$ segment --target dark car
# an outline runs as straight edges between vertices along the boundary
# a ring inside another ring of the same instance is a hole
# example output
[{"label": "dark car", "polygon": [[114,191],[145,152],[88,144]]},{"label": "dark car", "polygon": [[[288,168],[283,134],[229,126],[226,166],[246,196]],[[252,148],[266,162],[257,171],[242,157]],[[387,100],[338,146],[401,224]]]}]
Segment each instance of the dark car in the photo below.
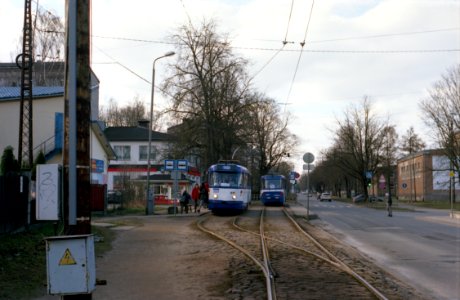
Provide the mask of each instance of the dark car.
[{"label": "dark car", "polygon": [[383,202],[385,200],[384,197],[376,196],[370,196],[369,199],[370,202]]},{"label": "dark car", "polygon": [[366,199],[364,194],[359,194],[353,197],[353,202],[355,203],[364,202],[365,200]]}]

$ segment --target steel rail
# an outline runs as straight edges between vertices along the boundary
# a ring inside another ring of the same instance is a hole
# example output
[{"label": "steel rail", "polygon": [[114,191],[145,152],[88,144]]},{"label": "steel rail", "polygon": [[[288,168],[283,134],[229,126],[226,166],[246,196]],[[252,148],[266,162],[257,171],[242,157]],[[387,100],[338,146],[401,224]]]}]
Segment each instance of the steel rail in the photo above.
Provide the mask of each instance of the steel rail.
[{"label": "steel rail", "polygon": [[350,267],[343,262],[337,257],[329,251],[320,243],[312,236],[305,231],[303,229],[292,217],[287,211],[285,207],[283,207],[283,211],[288,218],[297,229],[310,240],[320,249],[332,260],[337,264],[341,266],[341,269],[348,273],[353,277],[365,287],[379,299],[382,300],[387,300],[387,298],[370,283],[358,274]]},{"label": "steel rail", "polygon": [[[347,265],[344,263],[329,251],[319,242],[316,239],[306,232],[303,229],[291,216],[284,207],[283,211],[288,218],[300,232],[304,235],[318,247],[326,256],[321,255],[303,248],[297,246],[277,239],[265,236],[264,239],[274,241],[302,252],[311,255],[332,265],[340,270],[345,272],[351,276],[367,289],[380,300],[387,300],[387,298],[379,291]],[[236,219],[235,217],[233,224],[236,228],[242,231],[256,235],[260,235],[257,233],[242,227],[236,223]]]},{"label": "steel rail", "polygon": [[266,268],[265,264],[261,262],[254,256],[248,251],[234,242],[230,240],[225,237],[214,232],[204,226],[203,223],[209,219],[209,215],[207,218],[202,218],[197,221],[197,227],[202,231],[227,243],[231,246],[240,251],[255,263],[261,269],[264,274],[265,280],[266,281],[267,297],[269,300],[273,300],[272,295],[271,280],[271,276],[270,272],[268,268]]},{"label": "steel rail", "polygon": [[268,286],[267,287],[267,291],[270,290],[270,292],[268,295],[268,299],[271,300],[276,300],[276,294],[273,269],[270,263],[268,248],[266,241],[264,227],[264,223],[265,207],[261,212],[259,226],[260,237],[261,249],[262,247],[263,261],[264,265],[269,274],[269,282],[266,283],[270,285]]}]

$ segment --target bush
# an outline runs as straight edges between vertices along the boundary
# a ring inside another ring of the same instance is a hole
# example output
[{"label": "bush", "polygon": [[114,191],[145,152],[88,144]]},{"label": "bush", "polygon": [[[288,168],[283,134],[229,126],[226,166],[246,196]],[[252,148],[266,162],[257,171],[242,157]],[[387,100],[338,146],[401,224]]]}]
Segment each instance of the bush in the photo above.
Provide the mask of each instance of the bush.
[{"label": "bush", "polygon": [[13,150],[14,150],[12,146],[7,146],[4,150],[4,151],[1,158],[0,167],[0,175],[5,175],[11,172],[19,172],[20,168],[18,162],[15,158]]}]

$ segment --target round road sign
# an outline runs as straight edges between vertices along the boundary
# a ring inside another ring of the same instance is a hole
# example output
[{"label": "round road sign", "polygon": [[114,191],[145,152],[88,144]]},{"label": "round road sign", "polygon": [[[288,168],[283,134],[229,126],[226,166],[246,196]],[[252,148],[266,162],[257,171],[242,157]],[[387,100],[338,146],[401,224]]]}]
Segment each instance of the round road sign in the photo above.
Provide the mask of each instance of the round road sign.
[{"label": "round road sign", "polygon": [[303,157],[304,162],[308,164],[313,162],[314,160],[314,155],[311,153],[308,152],[304,154]]}]

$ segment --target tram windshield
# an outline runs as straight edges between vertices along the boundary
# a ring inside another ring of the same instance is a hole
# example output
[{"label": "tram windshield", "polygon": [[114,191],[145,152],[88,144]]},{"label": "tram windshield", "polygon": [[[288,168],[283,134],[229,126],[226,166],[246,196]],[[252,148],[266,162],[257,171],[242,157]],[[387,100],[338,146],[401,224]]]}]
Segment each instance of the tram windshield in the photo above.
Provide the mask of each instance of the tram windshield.
[{"label": "tram windshield", "polygon": [[283,188],[282,184],[282,180],[278,178],[276,179],[268,179],[262,180],[262,189],[279,189]]},{"label": "tram windshield", "polygon": [[214,172],[210,174],[209,182],[210,186],[219,187],[242,187],[244,184],[244,174],[240,173],[218,172]]}]

